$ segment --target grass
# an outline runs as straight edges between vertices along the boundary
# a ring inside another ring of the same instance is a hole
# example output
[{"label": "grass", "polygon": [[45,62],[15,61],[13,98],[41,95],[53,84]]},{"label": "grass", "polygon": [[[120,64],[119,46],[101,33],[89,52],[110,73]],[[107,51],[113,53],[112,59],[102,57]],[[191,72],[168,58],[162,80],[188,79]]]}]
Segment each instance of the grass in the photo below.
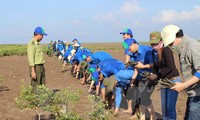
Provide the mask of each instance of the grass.
[{"label": "grass", "polygon": [[[2,44],[4,45],[0,45],[0,57],[4,56],[19,55],[17,56],[27,55],[27,45],[23,44],[19,45],[21,44]],[[88,48],[93,51],[111,51],[109,50],[113,51],[116,51],[123,50],[123,48],[120,42],[114,43],[115,42],[111,43],[84,43],[81,45],[85,48]],[[47,44],[43,44],[43,47],[44,53],[47,53],[48,47],[47,49]],[[141,44],[148,44],[148,42],[141,42]]]}]

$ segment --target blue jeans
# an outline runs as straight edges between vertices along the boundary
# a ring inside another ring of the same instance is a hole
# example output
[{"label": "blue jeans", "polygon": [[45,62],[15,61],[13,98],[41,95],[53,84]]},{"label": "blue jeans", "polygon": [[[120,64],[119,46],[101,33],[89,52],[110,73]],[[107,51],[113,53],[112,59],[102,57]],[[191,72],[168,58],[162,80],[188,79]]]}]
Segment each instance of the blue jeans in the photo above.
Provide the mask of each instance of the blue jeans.
[{"label": "blue jeans", "polygon": [[[176,120],[176,104],[178,96],[178,92],[170,89],[171,88],[163,88],[165,89],[161,89],[161,100],[162,112],[163,120]],[[180,78],[176,78],[178,79],[173,80],[173,82],[180,82]]]},{"label": "blue jeans", "polygon": [[122,97],[122,92],[123,92],[125,87],[127,87],[130,83],[131,78],[132,80],[132,76],[134,72],[135,71],[128,69],[124,69],[126,70],[120,70],[115,76],[115,78],[118,82],[115,89],[115,105],[118,109],[119,108],[121,103]]},{"label": "blue jeans", "polygon": [[115,104],[116,108],[119,108],[121,103],[122,98],[122,94],[123,88],[122,86],[117,85],[115,89]]},{"label": "blue jeans", "polygon": [[197,96],[193,97],[188,97],[186,111],[184,120],[200,120],[200,96]]}]

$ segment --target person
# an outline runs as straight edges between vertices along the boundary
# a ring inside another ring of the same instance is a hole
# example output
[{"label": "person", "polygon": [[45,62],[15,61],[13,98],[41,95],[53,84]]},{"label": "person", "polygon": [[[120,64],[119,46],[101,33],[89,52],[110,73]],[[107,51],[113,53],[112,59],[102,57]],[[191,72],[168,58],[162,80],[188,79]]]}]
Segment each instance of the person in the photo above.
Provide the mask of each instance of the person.
[{"label": "person", "polygon": [[[133,34],[131,29],[130,28],[126,28],[126,30],[125,28],[123,32],[120,32],[121,35],[122,33],[124,41],[131,39],[132,40],[136,42],[138,42],[133,38]],[[129,60],[130,62],[130,56],[133,54],[128,51],[130,50],[125,50],[125,54],[124,52],[125,56],[125,62],[126,64]],[[122,46],[123,46],[123,45],[122,44]]]},{"label": "person", "polygon": [[81,46],[81,43],[77,40],[79,39],[75,38],[72,40],[73,44],[77,44],[76,43],[80,46]]},{"label": "person", "polygon": [[46,84],[45,77],[45,72],[44,63],[45,63],[43,50],[42,48],[42,44],[41,46],[40,42],[43,38],[43,36],[47,36],[47,34],[45,33],[43,28],[41,27],[36,27],[34,32],[34,36],[33,37],[28,44],[27,49],[28,60],[30,68],[31,85],[33,88],[33,92],[38,84],[39,85]]},{"label": "person", "polygon": [[[136,76],[138,77],[132,79],[131,84],[135,83],[134,82],[138,83],[138,88],[140,96],[139,111],[140,109],[140,118],[141,120],[145,120],[146,108],[150,113],[150,119],[152,120],[156,119],[154,108],[150,97],[153,91],[154,85],[155,84],[153,84],[147,80],[148,79],[144,77],[140,74],[143,73],[145,71],[151,72],[153,70],[149,68],[144,68],[146,69],[139,69]],[[148,64],[153,63],[152,54],[152,49],[150,46],[144,45],[140,45],[137,41],[129,39],[126,39],[122,44],[126,52],[127,51],[128,51],[132,53],[130,60],[131,58],[131,60],[136,62],[140,62],[144,64]],[[131,109],[129,109],[126,111],[132,112]],[[132,104],[128,104],[129,107],[127,108],[131,108],[130,105]],[[134,115],[131,117],[135,117]],[[138,98],[133,98],[136,99]],[[134,74],[133,76],[135,76]]]},{"label": "person", "polygon": [[53,56],[56,57],[57,56],[56,52],[57,54],[56,46],[57,42],[55,40],[53,43]]},{"label": "person", "polygon": [[[154,74],[151,74],[149,79],[150,81],[153,77],[155,81],[155,78],[166,79],[170,80],[174,83],[176,84],[181,81],[180,78],[178,69],[176,68],[175,61],[175,57],[174,59],[172,48],[168,47],[163,47],[163,42],[161,38],[161,33],[156,31],[150,34],[150,44],[153,49],[152,54],[154,59],[154,64],[149,66],[153,66],[150,68],[156,68],[153,70],[155,70]],[[163,120],[176,120],[176,104],[178,96],[178,92],[167,87],[168,88],[162,88],[161,91],[161,98],[162,114]],[[147,63],[146,67],[142,67],[145,68],[149,68]],[[137,65],[136,67],[138,67]]]},{"label": "person", "polygon": [[[131,86],[127,88],[127,94],[129,95],[126,95],[131,97],[128,97],[127,98],[128,109],[122,112],[124,113],[128,113],[132,114],[133,109],[132,111],[132,106],[134,106],[133,108],[136,109],[135,107],[136,105],[137,99],[135,98],[138,98],[138,91],[137,87],[138,87],[137,85],[139,84],[135,83],[134,86],[136,87],[133,87],[133,84],[130,84]],[[123,35],[123,37],[124,41],[132,41],[136,43],[139,43],[133,38],[133,34],[131,29],[129,28],[127,28],[122,32],[119,33]],[[127,63],[131,60],[135,60],[133,59],[133,55],[127,48],[127,51],[126,49],[124,53],[125,55],[125,63]],[[133,80],[136,79],[137,73],[138,75],[138,70],[136,69],[134,69],[134,75],[132,77]],[[133,93],[134,96],[130,95],[129,94],[129,93]],[[122,41],[122,46],[124,46],[124,42],[123,43]],[[134,98],[133,101],[134,100],[133,102],[131,96],[132,97]],[[132,103],[133,103],[135,104],[132,105]],[[129,68],[131,68],[130,66]],[[137,110],[136,112],[138,112]]]},{"label": "person", "polygon": [[161,36],[164,44],[164,46],[172,46],[176,47],[179,54],[181,73],[183,77],[182,83],[174,84],[176,85],[170,89],[175,90],[179,92],[185,90],[187,91],[188,97],[185,115],[184,119],[187,120],[199,120],[200,118],[200,80],[199,82],[200,76],[200,61],[199,63],[200,57],[200,53],[199,55],[200,48],[200,44],[198,41],[191,38],[186,35],[184,35],[183,30],[178,27],[178,26],[170,24],[170,25],[165,26],[161,32]]},{"label": "person", "polygon": [[[121,102],[122,98],[122,91],[126,92],[125,91],[125,89],[130,85],[130,81],[131,81],[134,70],[132,69],[126,69],[124,64],[122,61],[112,58],[107,58],[109,59],[102,60],[102,61],[98,63],[98,67],[96,71],[94,72],[93,72],[92,76],[93,80],[95,80],[96,85],[101,84],[101,93],[103,101],[105,101],[105,96],[111,93],[111,98],[109,102],[111,104],[112,104],[112,100],[114,97],[112,97],[112,91],[115,91],[115,105],[115,109],[113,113],[115,116],[118,115]],[[115,76],[115,80],[114,82],[110,79],[104,79],[112,76],[113,75]],[[113,89],[114,88],[116,89]]]},{"label": "person", "polygon": [[53,41],[51,41],[48,45],[48,56],[51,57],[53,52]]}]

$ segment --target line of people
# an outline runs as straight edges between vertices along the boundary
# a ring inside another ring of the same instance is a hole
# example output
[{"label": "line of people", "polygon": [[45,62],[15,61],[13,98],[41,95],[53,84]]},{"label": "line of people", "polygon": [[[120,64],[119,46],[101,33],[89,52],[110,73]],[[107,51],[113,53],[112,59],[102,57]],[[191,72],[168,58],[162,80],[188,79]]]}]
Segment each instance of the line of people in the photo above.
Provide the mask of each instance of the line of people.
[{"label": "line of people", "polygon": [[[114,109],[113,113],[116,117],[120,112],[119,110],[123,94],[127,101],[128,108],[121,113],[128,113],[131,115],[131,119],[136,119],[137,116],[141,120],[146,120],[146,111],[148,110],[150,114],[150,120],[157,120],[151,98],[151,95],[155,88],[161,81],[171,83],[170,85],[166,84],[162,84],[161,89],[161,103],[163,120],[177,120],[176,109],[176,105],[179,92],[186,91],[188,97],[185,115],[185,120],[200,120],[200,86],[199,82],[200,74],[200,66],[199,62],[200,56],[199,52],[200,48],[199,42],[190,38],[184,34],[182,29],[174,25],[166,25],[161,32],[155,31],[150,34],[150,46],[139,44],[133,37],[132,29],[125,29],[122,33],[124,41],[122,43],[124,50],[125,58],[125,62],[124,62],[112,57],[109,53],[102,51],[92,53],[88,48],[83,48],[76,38],[73,41],[73,45],[69,44],[66,45],[67,47],[63,49],[58,49],[60,58],[64,65],[69,63],[71,66],[71,74],[78,79],[81,79],[83,85],[91,80],[91,83],[88,92],[89,94],[95,86],[95,95],[101,95],[103,103],[107,101],[111,108],[114,104]],[[29,46],[39,45],[36,42],[30,42]],[[30,48],[28,50],[29,56],[32,54]],[[108,78],[112,76],[116,76],[114,80]],[[43,32],[41,29],[38,34]],[[35,30],[35,34],[39,31]],[[33,78],[35,74],[31,74]],[[40,67],[40,64],[35,65]],[[128,64],[132,62],[135,64]],[[47,35],[43,33],[42,35]]]}]

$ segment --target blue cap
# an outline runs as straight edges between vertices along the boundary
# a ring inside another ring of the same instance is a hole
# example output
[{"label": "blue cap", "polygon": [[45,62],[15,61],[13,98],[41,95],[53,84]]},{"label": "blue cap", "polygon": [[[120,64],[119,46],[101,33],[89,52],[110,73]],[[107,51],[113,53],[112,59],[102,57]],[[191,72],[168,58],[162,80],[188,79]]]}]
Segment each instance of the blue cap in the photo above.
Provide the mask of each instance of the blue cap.
[{"label": "blue cap", "polygon": [[129,51],[129,49],[132,44],[133,43],[140,44],[134,39],[127,39],[123,41],[122,44],[122,45],[125,50],[125,51]]},{"label": "blue cap", "polygon": [[85,61],[89,55],[90,54],[83,54],[82,57],[83,60]]},{"label": "blue cap", "polygon": [[125,28],[123,32],[120,32],[120,34],[128,34],[132,35],[132,33],[131,29],[126,28],[126,30]]},{"label": "blue cap", "polygon": [[72,42],[77,41],[78,41],[77,38],[74,38]]},{"label": "blue cap", "polygon": [[42,27],[36,27],[34,32],[35,34],[39,34],[47,36],[47,35]]}]

